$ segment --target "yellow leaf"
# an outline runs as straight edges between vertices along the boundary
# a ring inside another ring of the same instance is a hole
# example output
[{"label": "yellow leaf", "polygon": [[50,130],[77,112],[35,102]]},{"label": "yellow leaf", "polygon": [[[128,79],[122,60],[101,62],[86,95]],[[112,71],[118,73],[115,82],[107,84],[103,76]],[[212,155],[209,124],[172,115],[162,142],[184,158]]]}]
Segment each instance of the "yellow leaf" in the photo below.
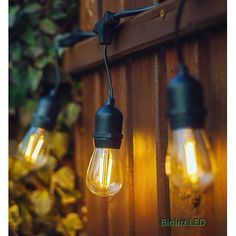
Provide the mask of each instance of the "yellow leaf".
[{"label": "yellow leaf", "polygon": [[76,213],[69,213],[63,220],[64,226],[65,224],[68,229],[79,230],[83,228],[83,224],[78,214]]},{"label": "yellow leaf", "polygon": [[65,216],[67,217],[62,218],[60,222],[58,224],[56,228],[57,231],[60,232],[64,233],[65,232],[71,236],[72,236],[76,235],[76,231],[81,230],[83,228],[83,224],[78,214],[76,213],[70,213]]},{"label": "yellow leaf", "polygon": [[54,173],[53,178],[54,183],[59,185],[61,187],[65,189],[72,190],[75,188],[75,178],[74,171],[70,168],[66,166],[61,168],[56,172]]},{"label": "yellow leaf", "polygon": [[51,149],[53,153],[54,154],[60,159],[64,158],[63,157],[67,152],[67,150],[69,142],[69,138],[67,134],[66,133],[58,132],[54,132],[52,136],[51,143]]},{"label": "yellow leaf", "polygon": [[56,157],[55,157],[51,155],[49,155],[48,158],[47,164],[46,165],[47,169],[53,170],[56,169],[58,161],[57,161]]},{"label": "yellow leaf", "polygon": [[27,210],[27,206],[23,205],[20,206],[21,215],[23,220],[22,225],[26,226],[29,231],[32,227],[32,217],[28,209]]},{"label": "yellow leaf", "polygon": [[62,205],[66,205],[74,203],[79,199],[81,198],[81,194],[78,190],[74,190],[70,192],[64,191],[60,188],[58,187],[57,186],[56,190],[58,193],[60,197]]},{"label": "yellow leaf", "polygon": [[53,202],[52,198],[49,193],[48,191],[44,190],[42,191],[34,191],[31,196],[30,198],[34,208],[35,213],[41,216],[43,216],[49,213],[52,207]]},{"label": "yellow leaf", "polygon": [[15,182],[11,180],[9,182],[9,189],[10,195],[12,199],[20,197],[25,196],[29,193],[27,189],[24,184],[25,183],[23,183],[19,181],[15,181]]},{"label": "yellow leaf", "polygon": [[27,175],[30,171],[24,163],[18,160],[13,160],[15,161],[10,161],[10,167],[11,167],[9,171],[10,177],[10,178],[15,179],[19,179]]},{"label": "yellow leaf", "polygon": [[15,231],[19,228],[18,227],[22,221],[21,216],[20,218],[19,208],[17,204],[12,205],[9,209],[9,223],[11,228]]}]

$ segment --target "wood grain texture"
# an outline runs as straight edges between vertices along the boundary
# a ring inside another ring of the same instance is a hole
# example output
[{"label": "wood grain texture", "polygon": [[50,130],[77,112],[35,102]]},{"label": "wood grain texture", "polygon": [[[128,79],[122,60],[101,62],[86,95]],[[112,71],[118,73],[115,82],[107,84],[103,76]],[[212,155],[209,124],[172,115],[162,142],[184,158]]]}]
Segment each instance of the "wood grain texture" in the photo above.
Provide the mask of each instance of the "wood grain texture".
[{"label": "wood grain texture", "polygon": [[161,2],[157,0],[131,0],[130,2],[129,0],[130,7],[135,8],[140,7],[144,7],[148,5],[150,5],[154,3]]},{"label": "wood grain texture", "polygon": [[118,1],[114,0],[103,0],[102,3],[102,8],[103,10],[102,11],[104,15],[105,11],[110,10],[108,11],[115,12],[120,11],[125,9],[125,5],[127,1],[123,0]]},{"label": "wood grain texture", "polygon": [[209,108],[208,117],[206,126],[209,134],[213,152],[215,158],[217,170],[216,177],[214,183],[214,189],[213,198],[214,206],[213,210],[214,216],[214,230],[215,235],[227,235],[227,196],[227,63],[226,65],[227,57],[227,53],[226,49],[227,45],[227,37],[225,32],[217,32],[209,38],[209,54],[208,66],[209,64],[208,73],[209,79],[207,89],[206,91]]},{"label": "wood grain texture", "polygon": [[93,31],[95,23],[98,21],[101,16],[101,1],[91,0],[82,0],[84,1],[80,1],[80,26],[83,31]]},{"label": "wood grain texture", "polygon": [[166,58],[165,51],[162,49],[156,53],[154,60],[154,94],[156,123],[155,124],[156,139],[157,171],[157,190],[158,218],[159,222],[158,223],[158,235],[166,236],[170,235],[170,228],[166,227],[160,227],[160,220],[163,218],[170,218],[169,190],[168,179],[165,173],[165,159],[167,148],[168,138],[167,133],[168,127],[168,123],[166,115],[167,111],[166,92]]},{"label": "wood grain texture", "polygon": [[134,59],[132,63],[131,77],[132,103],[132,115],[133,137],[133,154],[134,158],[133,162],[134,182],[134,189],[135,235],[138,236],[147,235],[152,236],[157,235],[158,230],[157,183],[157,165],[156,144],[155,121],[156,113],[155,115],[154,89],[153,91],[154,83],[154,75],[155,77],[154,69],[155,55],[150,55],[137,58]]},{"label": "wood grain texture", "polygon": [[[138,15],[126,21],[117,30],[116,35],[110,48],[110,60],[116,60],[130,54],[139,52],[156,47],[173,39],[174,35],[174,25],[176,12],[177,0],[169,0],[163,2],[160,7],[155,8],[147,12]],[[186,13],[183,17],[181,29],[181,34],[187,34],[199,31],[207,28],[220,22],[226,22],[226,2],[215,0],[202,1],[188,0],[186,6]],[[68,49],[64,58],[64,68],[67,73],[78,72],[84,71],[102,64],[102,51],[100,46],[96,37],[94,37],[77,44],[71,49]],[[161,10],[165,12],[164,18],[159,15]]]}]

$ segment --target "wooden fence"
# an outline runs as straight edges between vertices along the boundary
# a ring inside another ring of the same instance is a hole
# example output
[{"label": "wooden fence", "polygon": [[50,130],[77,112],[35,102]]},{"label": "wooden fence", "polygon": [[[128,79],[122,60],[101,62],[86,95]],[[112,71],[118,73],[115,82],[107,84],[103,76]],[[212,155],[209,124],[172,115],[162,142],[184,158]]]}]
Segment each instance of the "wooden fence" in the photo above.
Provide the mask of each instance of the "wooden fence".
[{"label": "wooden fence", "polygon": [[[108,90],[102,58],[102,48],[95,37],[77,44],[72,49],[68,49],[64,59],[64,68],[67,73],[73,74],[74,78],[82,81],[83,105],[82,122],[78,122],[74,131],[76,143],[75,159],[77,172],[80,179],[86,205],[88,210],[86,228],[88,236],[185,236],[226,236],[226,145],[227,141],[226,126],[227,115],[226,94],[226,1],[214,0],[199,1],[193,0],[188,0],[186,6],[180,33],[184,36],[184,54],[191,73],[200,80],[204,87],[206,107],[208,111],[206,123],[206,128],[216,160],[218,171],[213,186],[199,196],[189,194],[176,188],[168,183],[165,173],[165,159],[168,137],[168,122],[166,118],[166,84],[176,74],[177,62],[173,41],[175,17],[178,0],[166,0],[158,7],[150,11],[125,20],[118,29],[113,43],[108,50],[115,96],[117,105],[124,115],[123,130],[124,137],[119,154],[124,166],[124,183],[121,192],[113,198],[109,199],[100,198],[90,193],[86,186],[85,179],[88,165],[93,149],[94,116],[97,109],[104,103]],[[83,30],[93,30],[94,25],[106,10],[116,11],[129,8],[144,6],[155,2],[150,0],[105,0],[101,1],[89,0],[81,0],[80,13],[80,23]],[[206,227],[160,227],[160,221],[161,217],[172,218],[206,218]]]}]

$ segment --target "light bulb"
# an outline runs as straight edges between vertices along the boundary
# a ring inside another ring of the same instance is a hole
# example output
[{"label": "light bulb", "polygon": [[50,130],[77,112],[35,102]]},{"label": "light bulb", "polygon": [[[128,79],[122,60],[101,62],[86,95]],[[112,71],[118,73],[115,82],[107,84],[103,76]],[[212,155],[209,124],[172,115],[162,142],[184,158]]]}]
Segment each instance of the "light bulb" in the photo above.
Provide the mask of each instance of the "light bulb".
[{"label": "light bulb", "polygon": [[34,169],[36,169],[42,167],[47,162],[47,158],[49,151],[49,143],[50,133],[46,130],[42,128],[32,126],[27,133],[24,138],[22,142],[18,145],[17,154],[18,159],[25,162],[29,168]]},{"label": "light bulb", "polygon": [[107,148],[95,148],[92,155],[87,172],[86,181],[88,187],[91,192],[99,196],[103,197],[107,197],[112,196],[119,192],[122,186],[123,182],[123,173],[121,160],[116,155],[117,149]]},{"label": "light bulb", "polygon": [[209,143],[203,129],[180,128],[172,131],[171,143],[169,142],[168,150],[166,160],[166,173],[173,184],[180,188],[185,188],[199,191],[203,190],[212,183],[214,177],[213,170],[213,164],[211,158],[210,159]]}]

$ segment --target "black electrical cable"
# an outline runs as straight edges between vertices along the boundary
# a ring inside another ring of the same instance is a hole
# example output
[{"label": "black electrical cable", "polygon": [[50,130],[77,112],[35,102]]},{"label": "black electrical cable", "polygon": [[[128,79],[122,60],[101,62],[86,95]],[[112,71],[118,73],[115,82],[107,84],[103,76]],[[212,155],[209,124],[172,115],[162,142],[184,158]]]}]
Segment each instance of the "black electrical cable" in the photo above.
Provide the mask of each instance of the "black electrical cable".
[{"label": "black electrical cable", "polygon": [[113,94],[113,89],[111,77],[109,66],[107,58],[107,45],[104,45],[104,62],[106,70],[108,83],[109,83],[109,98],[113,100],[114,99]]},{"label": "black electrical cable", "polygon": [[60,85],[62,78],[61,80],[61,75],[59,59],[59,45],[57,39],[56,39],[54,44],[55,54],[55,70],[56,82],[54,87],[51,91],[50,94],[51,96],[55,96],[56,93]]},{"label": "black electrical cable", "polygon": [[150,5],[146,7],[129,10],[125,10],[120,12],[115,13],[114,15],[114,19],[119,19],[123,17],[131,16],[136,15],[143,12],[154,8],[160,5],[159,1],[158,3],[156,3],[152,5]]},{"label": "black electrical cable", "polygon": [[180,0],[179,3],[179,4],[176,17],[175,32],[175,37],[176,51],[180,66],[181,65],[185,65],[185,63],[182,48],[181,42],[179,34],[181,22],[181,17],[182,17],[185,4],[185,0]]}]

